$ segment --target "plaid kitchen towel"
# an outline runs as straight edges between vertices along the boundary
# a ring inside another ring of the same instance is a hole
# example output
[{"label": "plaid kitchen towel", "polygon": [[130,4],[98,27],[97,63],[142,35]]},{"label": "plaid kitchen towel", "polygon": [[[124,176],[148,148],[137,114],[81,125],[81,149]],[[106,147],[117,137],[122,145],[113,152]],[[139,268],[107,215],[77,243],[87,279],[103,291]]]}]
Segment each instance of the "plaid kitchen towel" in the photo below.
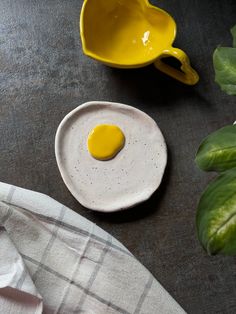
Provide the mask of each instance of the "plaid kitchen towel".
[{"label": "plaid kitchen towel", "polygon": [[112,313],[179,314],[186,313],[168,293],[120,242],[94,224],[46,195],[2,183],[0,184],[0,312],[16,314],[41,313],[78,313],[98,314]]}]

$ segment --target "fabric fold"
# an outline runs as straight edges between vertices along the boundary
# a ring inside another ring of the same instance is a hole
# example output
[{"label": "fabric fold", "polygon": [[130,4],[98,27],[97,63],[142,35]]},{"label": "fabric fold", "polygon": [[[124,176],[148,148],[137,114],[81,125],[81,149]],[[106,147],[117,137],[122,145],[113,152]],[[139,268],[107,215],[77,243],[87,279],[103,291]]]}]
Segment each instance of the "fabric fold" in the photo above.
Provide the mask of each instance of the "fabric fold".
[{"label": "fabric fold", "polygon": [[23,313],[25,314],[30,313],[41,314],[43,306],[42,299],[35,286],[30,276],[23,260],[8,235],[4,227],[0,225],[0,243],[1,247],[0,254],[0,305],[1,313]]}]

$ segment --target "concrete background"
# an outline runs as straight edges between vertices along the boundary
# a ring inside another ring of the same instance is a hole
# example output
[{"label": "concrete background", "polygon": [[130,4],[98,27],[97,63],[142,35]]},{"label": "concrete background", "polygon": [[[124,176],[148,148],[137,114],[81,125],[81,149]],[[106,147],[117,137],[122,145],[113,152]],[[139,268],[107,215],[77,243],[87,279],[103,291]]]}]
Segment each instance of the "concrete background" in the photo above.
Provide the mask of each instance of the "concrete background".
[{"label": "concrete background", "polygon": [[[195,213],[198,200],[207,183],[214,176],[203,173],[194,165],[194,156],[200,142],[208,133],[236,120],[236,98],[225,95],[214,82],[214,75],[212,63],[212,53],[219,44],[231,45],[230,29],[236,22],[236,2],[232,0],[223,1],[219,0],[198,1],[194,0],[168,0],[151,2],[167,10],[176,20],[178,27],[178,33],[175,45],[185,50],[201,77],[199,84],[194,87],[185,86],[161,74],[152,66],[135,70],[121,70],[108,68],[84,56],[82,52],[78,24],[82,0],[0,0],[0,180],[48,194],[99,225],[118,239],[143,263],[183,307],[188,313],[199,314],[236,314],[236,259],[232,257],[210,257],[206,255],[197,240],[195,228]],[[107,215],[92,212],[82,207],[71,195],[63,183],[58,170],[54,154],[54,138],[57,127],[64,116],[75,107],[88,100],[105,100],[127,103],[143,110],[156,120],[162,130],[168,144],[169,158],[167,170],[161,187],[150,200],[139,206],[125,212]]]}]

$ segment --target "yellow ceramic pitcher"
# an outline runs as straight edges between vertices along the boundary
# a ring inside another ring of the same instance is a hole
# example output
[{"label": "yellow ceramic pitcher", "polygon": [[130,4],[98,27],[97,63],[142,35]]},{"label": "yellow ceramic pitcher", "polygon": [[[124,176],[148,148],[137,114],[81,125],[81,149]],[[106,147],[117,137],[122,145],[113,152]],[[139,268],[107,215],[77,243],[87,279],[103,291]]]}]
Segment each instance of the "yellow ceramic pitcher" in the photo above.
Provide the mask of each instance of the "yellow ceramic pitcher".
[{"label": "yellow ceramic pitcher", "polygon": [[[172,46],[174,40],[176,35],[176,24],[173,18],[166,12],[152,5],[146,0],[85,0],[81,11],[80,26],[83,49],[85,54],[112,67],[125,68],[136,68],[145,66],[152,63],[161,71],[174,78],[186,84],[193,85],[197,83],[199,79],[198,75],[195,70],[191,67],[188,56],[181,50]],[[166,57],[173,57],[179,60],[181,64],[181,70],[175,69],[161,60]]]}]

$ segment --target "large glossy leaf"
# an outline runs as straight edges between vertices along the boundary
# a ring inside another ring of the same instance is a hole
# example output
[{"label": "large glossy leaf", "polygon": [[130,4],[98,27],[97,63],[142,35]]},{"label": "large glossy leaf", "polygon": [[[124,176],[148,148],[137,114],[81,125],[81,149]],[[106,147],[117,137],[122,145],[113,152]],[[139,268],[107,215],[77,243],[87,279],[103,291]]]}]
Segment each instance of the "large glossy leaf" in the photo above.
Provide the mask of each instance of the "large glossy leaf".
[{"label": "large glossy leaf", "polygon": [[197,211],[197,217],[196,217],[198,237],[204,248],[210,255],[219,253],[227,255],[236,255],[236,167],[222,174],[214,181],[210,184],[203,194],[200,200]]},{"label": "large glossy leaf", "polygon": [[235,48],[227,47],[218,47],[214,52],[213,57],[213,61],[215,72],[215,80],[220,86],[223,91],[230,95],[236,95],[236,26],[235,26],[231,29],[231,33],[233,37],[233,47]]},{"label": "large glossy leaf", "polygon": [[202,170],[209,171],[217,171],[221,172],[231,168],[236,167],[236,125],[231,125],[220,129],[206,137],[201,144],[198,150],[195,160],[197,164]]}]

